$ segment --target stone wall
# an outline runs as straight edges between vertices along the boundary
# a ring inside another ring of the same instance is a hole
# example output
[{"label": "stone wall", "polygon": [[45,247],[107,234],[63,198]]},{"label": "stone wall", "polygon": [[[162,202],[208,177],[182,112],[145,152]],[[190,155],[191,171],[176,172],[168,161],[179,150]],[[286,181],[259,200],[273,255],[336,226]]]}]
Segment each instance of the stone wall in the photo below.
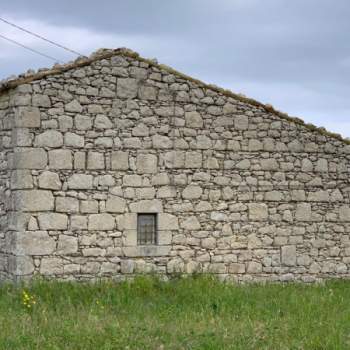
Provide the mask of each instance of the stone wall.
[{"label": "stone wall", "polygon": [[[122,278],[137,273],[211,272],[236,280],[297,280],[310,281],[327,277],[348,277],[350,273],[350,222],[349,191],[350,147],[346,143],[270,113],[263,108],[246,103],[172,73],[160,66],[121,55],[91,63],[92,64],[21,85],[14,92],[15,119],[14,154],[9,157],[12,169],[11,186],[11,213],[16,224],[13,255],[16,259],[16,267],[12,272],[12,278],[27,278],[37,273],[52,277],[83,280],[104,277]],[[136,213],[158,213],[159,245],[148,247],[136,246]],[[6,188],[7,176],[2,176],[1,188]]]}]

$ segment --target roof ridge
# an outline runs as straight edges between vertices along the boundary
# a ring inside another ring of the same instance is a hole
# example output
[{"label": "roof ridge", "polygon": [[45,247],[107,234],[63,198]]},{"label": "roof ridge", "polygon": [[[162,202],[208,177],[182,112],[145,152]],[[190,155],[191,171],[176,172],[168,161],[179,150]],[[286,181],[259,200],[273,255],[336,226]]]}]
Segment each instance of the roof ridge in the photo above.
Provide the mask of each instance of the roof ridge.
[{"label": "roof ridge", "polygon": [[20,75],[13,79],[5,80],[1,85],[0,81],[0,94],[5,91],[9,90],[23,84],[44,78],[48,76],[65,72],[71,69],[87,66],[96,61],[110,58],[116,55],[121,55],[139,60],[147,63],[151,65],[167,71],[172,74],[184,79],[189,80],[199,85],[200,87],[209,89],[248,104],[262,108],[267,112],[274,114],[281,118],[297,124],[302,125],[312,131],[317,132],[325,136],[328,136],[350,145],[350,139],[342,137],[340,134],[334,133],[327,130],[323,127],[318,127],[299,118],[290,116],[288,114],[275,109],[271,104],[265,104],[247,96],[235,93],[230,90],[221,88],[215,85],[206,83],[178,71],[164,64],[159,64],[155,59],[148,59],[141,56],[136,52],[128,48],[106,49],[102,48],[94,52],[88,57],[78,57],[76,60],[63,65],[59,64],[55,64],[52,68],[44,69],[40,69],[36,72],[27,74]]}]

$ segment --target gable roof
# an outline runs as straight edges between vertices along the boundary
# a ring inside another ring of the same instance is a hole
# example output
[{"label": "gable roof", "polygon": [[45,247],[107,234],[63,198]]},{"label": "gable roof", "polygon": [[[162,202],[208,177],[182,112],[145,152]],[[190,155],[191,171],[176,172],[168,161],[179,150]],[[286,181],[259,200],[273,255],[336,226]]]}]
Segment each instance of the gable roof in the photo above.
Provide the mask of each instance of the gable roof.
[{"label": "gable roof", "polygon": [[159,64],[156,60],[148,59],[141,57],[138,53],[126,48],[119,48],[115,49],[100,49],[88,57],[79,57],[74,61],[63,65],[55,64],[52,68],[46,69],[41,69],[37,72],[27,74],[23,74],[13,79],[7,80],[0,82],[0,95],[4,92],[23,84],[29,83],[33,81],[42,79],[49,76],[59,74],[67,71],[71,69],[87,66],[96,61],[110,58],[114,56],[119,55],[135,59],[164,70],[180,78],[191,81],[195,83],[202,88],[210,89],[226,96],[265,110],[265,111],[276,115],[282,119],[301,125],[312,131],[317,132],[323,135],[328,136],[350,145],[350,139],[344,138],[339,134],[331,132],[322,127],[318,127],[299,118],[290,116],[286,113],[276,110],[272,105],[263,103],[240,94],[235,93],[230,90],[221,88],[215,85],[206,83],[200,80],[191,77],[163,64]]}]

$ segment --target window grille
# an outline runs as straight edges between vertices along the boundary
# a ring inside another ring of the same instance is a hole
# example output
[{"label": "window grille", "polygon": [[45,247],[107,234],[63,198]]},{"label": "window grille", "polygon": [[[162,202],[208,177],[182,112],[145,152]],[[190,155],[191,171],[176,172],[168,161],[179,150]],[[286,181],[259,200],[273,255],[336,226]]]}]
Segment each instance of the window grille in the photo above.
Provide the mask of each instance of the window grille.
[{"label": "window grille", "polygon": [[156,214],[138,214],[137,221],[137,244],[140,245],[153,245],[157,244],[157,218]]}]

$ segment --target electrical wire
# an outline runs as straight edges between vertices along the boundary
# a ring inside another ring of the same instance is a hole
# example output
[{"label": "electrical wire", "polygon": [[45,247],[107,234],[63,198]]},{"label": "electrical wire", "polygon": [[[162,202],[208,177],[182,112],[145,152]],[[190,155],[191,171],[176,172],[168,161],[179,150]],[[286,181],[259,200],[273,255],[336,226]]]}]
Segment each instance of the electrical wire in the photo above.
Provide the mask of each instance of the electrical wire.
[{"label": "electrical wire", "polygon": [[58,60],[58,59],[51,56],[45,54],[41,52],[31,48],[27,46],[5,36],[1,34],[0,33],[0,37],[3,38],[3,39],[15,44],[33,52],[42,56],[50,59],[54,61],[59,63],[63,63],[62,61]]},{"label": "electrical wire", "polygon": [[53,41],[46,38],[40,35],[30,31],[7,20],[3,18],[0,17],[0,21],[1,21],[7,24],[20,30],[38,38],[47,42],[51,44],[61,48],[74,54],[80,56],[84,56],[85,58],[85,55],[66,47]]}]

